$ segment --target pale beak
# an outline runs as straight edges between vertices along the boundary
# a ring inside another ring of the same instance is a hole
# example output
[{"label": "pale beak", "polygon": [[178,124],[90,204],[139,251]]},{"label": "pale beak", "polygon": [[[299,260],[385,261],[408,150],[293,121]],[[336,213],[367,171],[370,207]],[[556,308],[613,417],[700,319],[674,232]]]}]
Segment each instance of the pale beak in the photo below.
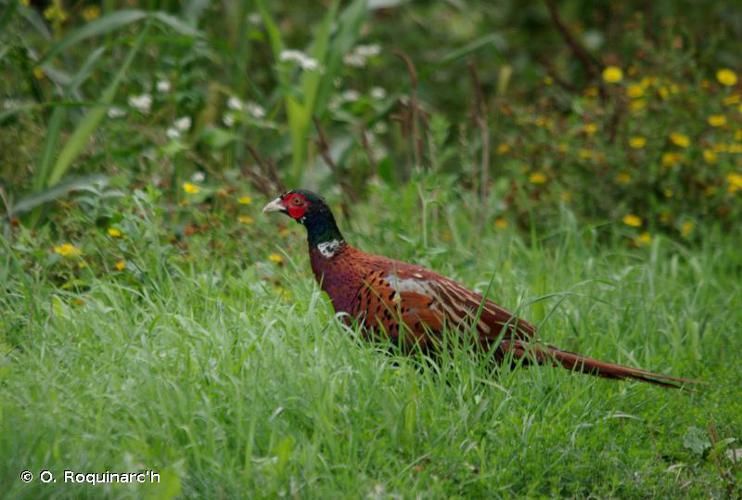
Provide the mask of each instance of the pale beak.
[{"label": "pale beak", "polygon": [[270,202],[264,207],[262,211],[263,213],[276,212],[287,212],[286,207],[284,206],[280,197],[278,197]]}]

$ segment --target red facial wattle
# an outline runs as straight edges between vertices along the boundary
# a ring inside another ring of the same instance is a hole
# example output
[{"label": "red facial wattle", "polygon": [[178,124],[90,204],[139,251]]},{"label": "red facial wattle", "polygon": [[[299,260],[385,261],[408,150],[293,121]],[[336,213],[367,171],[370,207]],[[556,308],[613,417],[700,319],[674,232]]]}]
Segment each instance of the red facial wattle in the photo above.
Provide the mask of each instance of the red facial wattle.
[{"label": "red facial wattle", "polygon": [[283,203],[288,213],[293,219],[298,220],[304,216],[308,207],[308,203],[305,197],[297,193],[293,193],[288,195],[283,199]]}]

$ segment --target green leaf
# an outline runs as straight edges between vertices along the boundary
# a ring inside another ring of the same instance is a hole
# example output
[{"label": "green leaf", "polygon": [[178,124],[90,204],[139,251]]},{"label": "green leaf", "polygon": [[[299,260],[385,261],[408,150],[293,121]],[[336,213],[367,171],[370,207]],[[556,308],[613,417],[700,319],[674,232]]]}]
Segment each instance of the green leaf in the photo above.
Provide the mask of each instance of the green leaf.
[{"label": "green leaf", "polygon": [[153,17],[182,35],[193,37],[200,37],[204,35],[198,30],[188,25],[176,17],[163,12],[156,12],[150,15]]},{"label": "green leaf", "polygon": [[265,0],[256,0],[256,5],[261,16],[267,32],[268,34],[271,47],[275,59],[277,62],[284,48],[284,44],[278,27],[265,4]]},{"label": "green leaf", "polygon": [[[64,119],[67,114],[67,108],[62,106],[56,106],[50,118],[46,131],[44,144],[40,158],[35,168],[33,185],[34,191],[40,191],[47,183],[47,179],[58,144]],[[66,97],[76,94],[80,86],[90,74],[94,65],[102,55],[105,49],[101,47],[92,52],[78,72],[72,79],[65,92]]]},{"label": "green leaf", "polygon": [[106,185],[108,181],[108,177],[101,174],[93,174],[85,176],[66,179],[52,187],[45,190],[25,197],[16,203],[11,204],[9,213],[9,217],[16,216],[34,209],[46,203],[52,202],[67,196],[70,192]]},{"label": "green leaf", "polygon": [[333,82],[340,69],[344,55],[350,51],[358,38],[361,27],[368,15],[368,7],[367,0],[356,0],[345,8],[339,17],[337,34],[332,40],[327,57],[324,63],[325,69],[313,111],[314,115],[321,115],[324,111],[333,89]]},{"label": "green leaf", "polygon": [[479,50],[492,45],[497,50],[494,54],[495,58],[500,58],[500,52],[507,48],[507,43],[504,37],[498,33],[490,33],[475,40],[459,48],[449,52],[441,57],[439,61],[423,74],[427,74],[435,68],[446,65],[452,62],[465,57]]},{"label": "green leaf", "polygon": [[711,443],[706,432],[698,427],[690,426],[683,437],[683,446],[688,449],[701,456],[707,449],[711,448]]},{"label": "green leaf", "polygon": [[136,55],[140,49],[149,27],[149,23],[147,23],[131,48],[119,70],[103,93],[99,101],[100,104],[90,109],[66,142],[53,167],[46,182],[46,186],[52,186],[60,180],[73,162],[80,154],[95,130],[106,114],[107,106],[111,103],[120,83]]},{"label": "green leaf", "polygon": [[137,10],[119,10],[86,24],[71,33],[49,49],[41,58],[37,63],[40,65],[48,61],[60,52],[81,42],[87,39],[104,35],[109,34],[123,27],[144,19],[148,15],[145,11]]}]

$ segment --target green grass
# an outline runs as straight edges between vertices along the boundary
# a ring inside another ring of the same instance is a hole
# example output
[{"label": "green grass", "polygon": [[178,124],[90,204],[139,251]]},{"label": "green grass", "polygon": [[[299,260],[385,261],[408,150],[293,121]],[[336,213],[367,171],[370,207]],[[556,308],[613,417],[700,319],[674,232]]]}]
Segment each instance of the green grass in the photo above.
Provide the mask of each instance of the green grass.
[{"label": "green grass", "polygon": [[[474,204],[438,199],[424,216],[411,193],[379,189],[370,204],[354,208],[352,222],[343,221],[346,236],[361,248],[426,264],[473,287],[484,289],[494,274],[491,297],[540,324],[543,340],[592,356],[707,382],[696,392],[668,390],[644,384],[607,381],[550,368],[493,371],[463,349],[455,349],[436,366],[385,353],[383,347],[366,344],[334,320],[330,304],[314,284],[306,257],[303,229],[291,224],[289,237],[278,236],[280,220],[258,217],[248,229],[233,226],[226,210],[191,215],[221,222],[187,240],[187,250],[168,244],[163,212],[137,194],[122,201],[124,238],[115,242],[94,226],[96,211],[74,209],[63,217],[66,224],[32,234],[22,229],[2,242],[0,310],[0,488],[9,498],[177,496],[209,498],[297,496],[306,498],[487,496],[718,497],[738,495],[739,472],[727,454],[739,446],[741,369],[739,236],[708,229],[699,247],[691,248],[657,237],[649,248],[628,250],[618,229],[578,227],[566,213],[554,233],[523,240],[514,231],[493,229],[490,213],[481,216]],[[63,469],[85,472],[156,470],[163,476],[159,486],[85,486],[61,484]],[[49,255],[59,231],[85,249],[86,269]],[[22,483],[18,474],[23,470],[55,472],[58,484]],[[285,251],[284,266],[266,261],[268,251]],[[112,271],[113,255],[125,255],[127,270]]]}]

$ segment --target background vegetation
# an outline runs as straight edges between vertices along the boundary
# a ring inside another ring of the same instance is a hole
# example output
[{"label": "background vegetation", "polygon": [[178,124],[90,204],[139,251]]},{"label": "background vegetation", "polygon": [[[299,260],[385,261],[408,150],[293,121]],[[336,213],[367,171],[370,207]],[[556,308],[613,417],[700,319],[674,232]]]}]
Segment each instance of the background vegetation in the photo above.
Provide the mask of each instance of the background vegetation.
[{"label": "background vegetation", "polygon": [[[579,1],[407,2],[391,0],[300,2],[253,1],[39,2],[0,0],[0,367],[0,487],[14,496],[141,496],[372,496],[739,496],[740,383],[740,230],[742,174],[742,10],[733,2],[595,2]],[[694,394],[595,380],[547,369],[492,372],[462,345],[438,365],[381,354],[333,321],[331,308],[311,280],[301,231],[286,220],[263,219],[258,208],[283,189],[300,186],[321,191],[336,209],[346,236],[360,248],[422,263],[484,291],[493,275],[492,298],[541,324],[543,337],[557,346],[710,383]],[[148,488],[23,484],[18,473],[44,469],[89,471],[154,469],[163,473],[162,484]]]}]

